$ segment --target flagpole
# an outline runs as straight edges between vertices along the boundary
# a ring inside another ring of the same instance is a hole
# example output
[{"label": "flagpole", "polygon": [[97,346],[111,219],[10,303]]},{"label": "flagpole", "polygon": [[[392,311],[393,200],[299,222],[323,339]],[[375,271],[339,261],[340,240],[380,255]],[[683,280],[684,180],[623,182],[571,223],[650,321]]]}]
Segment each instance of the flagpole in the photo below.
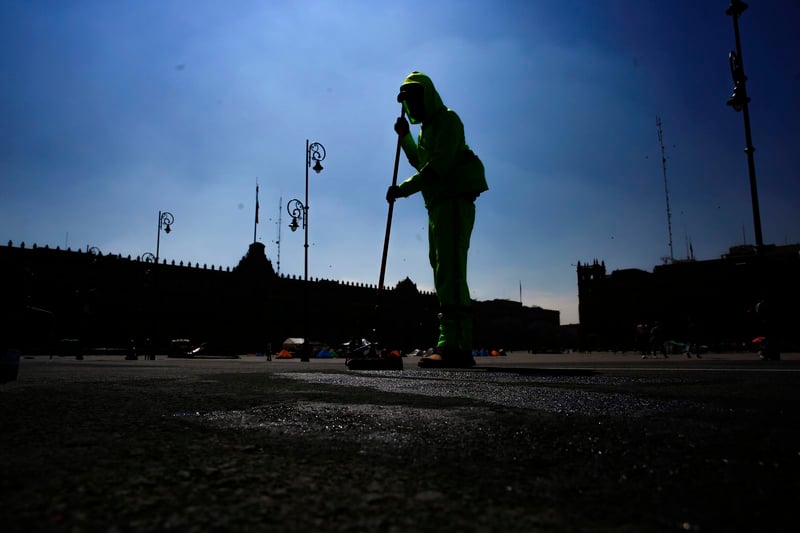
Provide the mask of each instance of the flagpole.
[{"label": "flagpole", "polygon": [[253,243],[256,243],[257,239],[258,211],[259,213],[259,203],[258,199],[259,189],[258,182],[256,185],[256,196],[255,213],[254,230],[254,234]]}]

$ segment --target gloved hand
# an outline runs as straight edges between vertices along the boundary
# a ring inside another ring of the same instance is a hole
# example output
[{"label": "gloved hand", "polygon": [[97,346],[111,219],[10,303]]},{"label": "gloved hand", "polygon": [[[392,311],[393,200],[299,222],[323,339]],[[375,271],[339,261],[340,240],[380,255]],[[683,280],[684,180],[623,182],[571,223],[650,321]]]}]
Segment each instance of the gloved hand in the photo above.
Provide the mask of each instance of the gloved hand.
[{"label": "gloved hand", "polygon": [[404,137],[406,135],[410,133],[410,127],[408,122],[405,117],[401,116],[397,120],[394,126],[394,130],[400,137]]},{"label": "gloved hand", "polygon": [[389,187],[386,194],[386,198],[387,202],[392,203],[398,198],[402,197],[400,187],[395,185]]}]

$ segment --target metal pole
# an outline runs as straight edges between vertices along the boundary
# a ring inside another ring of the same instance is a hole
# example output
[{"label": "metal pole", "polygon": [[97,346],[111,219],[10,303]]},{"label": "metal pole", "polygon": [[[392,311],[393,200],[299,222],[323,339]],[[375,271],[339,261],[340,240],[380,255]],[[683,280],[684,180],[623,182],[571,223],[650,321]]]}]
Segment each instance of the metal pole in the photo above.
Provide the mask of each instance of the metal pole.
[{"label": "metal pole", "polygon": [[160,235],[162,227],[162,211],[159,210],[158,216],[157,233],[157,243],[155,264],[153,272],[153,289],[155,298],[154,301],[156,306],[151,315],[152,324],[151,325],[151,337],[149,341],[145,341],[144,352],[144,360],[155,360],[155,346],[159,339],[160,335],[159,328],[159,321],[157,316],[158,310],[161,306],[161,297],[159,283],[160,282],[158,273],[159,265],[160,241]]},{"label": "metal pole", "polygon": [[725,13],[732,16],[734,29],[739,79],[734,80],[741,89],[742,109],[744,120],[746,146],[745,151],[747,155],[749,178],[756,245],[759,250],[763,248],[763,241],[755,170],[754,155],[755,148],[752,143],[747,92],[746,87],[746,78],[744,70],[738,22],[738,17],[748,6],[738,0],[731,0],[731,5]]},{"label": "metal pole", "polygon": [[310,361],[309,328],[308,285],[308,236],[309,230],[308,219],[309,207],[308,172],[310,165],[310,158],[309,141],[307,138],[306,143],[305,181],[304,223],[304,232],[305,236],[304,249],[304,334],[303,353],[301,359],[302,363]]},{"label": "metal pole", "polygon": [[743,111],[745,127],[746,143],[746,150],[748,161],[748,167],[754,225],[756,245],[760,250],[763,246],[763,240],[758,196],[755,171],[754,154],[755,149],[752,145],[748,106],[745,104]]},{"label": "metal pole", "polygon": [[162,224],[162,213],[160,210],[158,215],[157,234],[157,239],[156,264],[160,263],[159,262],[160,239],[160,235]]}]

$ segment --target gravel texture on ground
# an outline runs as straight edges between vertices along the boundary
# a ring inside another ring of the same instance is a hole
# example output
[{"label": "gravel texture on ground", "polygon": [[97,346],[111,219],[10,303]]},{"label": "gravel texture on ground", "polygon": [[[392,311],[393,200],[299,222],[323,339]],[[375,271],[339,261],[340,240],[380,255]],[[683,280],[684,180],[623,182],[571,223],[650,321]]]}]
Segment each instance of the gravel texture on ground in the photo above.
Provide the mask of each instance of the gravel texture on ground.
[{"label": "gravel texture on ground", "polygon": [[0,385],[0,451],[2,458],[0,522],[5,532],[52,531],[489,531],[793,531],[800,492],[800,373],[628,373],[573,371],[458,371],[352,372],[332,367],[311,371],[276,371],[238,364],[199,371],[176,363],[148,369],[120,362],[64,361],[22,363],[19,381]]}]

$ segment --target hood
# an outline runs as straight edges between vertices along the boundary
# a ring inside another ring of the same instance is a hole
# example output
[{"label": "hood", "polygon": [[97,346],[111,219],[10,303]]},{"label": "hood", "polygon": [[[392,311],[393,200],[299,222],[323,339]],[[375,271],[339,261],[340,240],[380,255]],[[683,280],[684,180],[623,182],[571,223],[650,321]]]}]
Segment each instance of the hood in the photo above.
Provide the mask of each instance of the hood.
[{"label": "hood", "polygon": [[[433,83],[429,77],[423,73],[416,71],[412,71],[405,79],[402,83],[401,87],[411,84],[421,85],[424,90],[424,100],[425,112],[429,118],[445,107],[440,96],[436,90]],[[410,118],[412,123],[417,123]]]}]

